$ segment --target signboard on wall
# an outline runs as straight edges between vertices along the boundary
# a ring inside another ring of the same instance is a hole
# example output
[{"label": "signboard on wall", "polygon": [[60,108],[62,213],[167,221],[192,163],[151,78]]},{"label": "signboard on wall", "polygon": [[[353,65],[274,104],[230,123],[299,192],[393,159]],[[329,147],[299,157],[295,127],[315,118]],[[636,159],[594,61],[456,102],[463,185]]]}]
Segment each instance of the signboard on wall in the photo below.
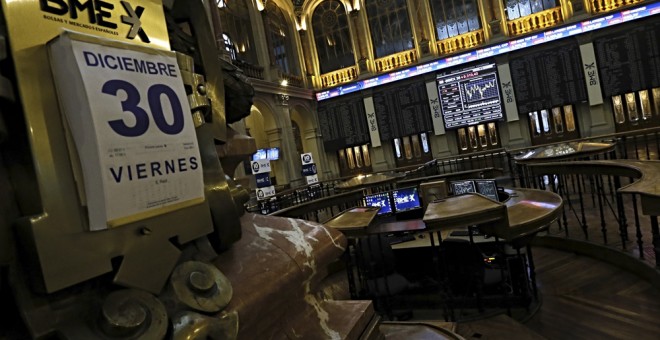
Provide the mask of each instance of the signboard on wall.
[{"label": "signboard on wall", "polygon": [[598,62],[599,71],[603,86],[603,91],[606,97],[660,86],[660,50],[658,43],[660,36],[660,24],[657,19],[648,19],[642,24],[630,25],[629,29],[594,39],[594,44]]},{"label": "signboard on wall", "polygon": [[437,75],[437,84],[445,128],[452,129],[500,119],[503,117],[501,99],[498,82],[496,63],[490,63],[452,69]]},{"label": "signboard on wall", "polygon": [[265,173],[267,173],[271,171],[271,167],[270,162],[269,160],[254,160],[256,161],[251,161],[251,166],[252,174]]},{"label": "signboard on wall", "polygon": [[367,122],[364,104],[361,96],[349,96],[347,97],[318,103],[317,113],[325,150],[328,151],[335,151],[349,146],[369,143],[370,138],[370,133]]},{"label": "signboard on wall", "polygon": [[426,91],[426,84],[418,78],[417,81],[410,82],[410,81],[398,83],[385,87],[374,90],[373,97],[373,102],[378,124],[381,141],[388,141],[392,139],[429,131],[433,129]]},{"label": "signboard on wall", "polygon": [[529,52],[517,54],[511,57],[509,65],[515,88],[516,101],[520,112],[527,113],[569,104],[574,104],[588,100],[580,53],[577,43],[565,43],[555,44]]}]

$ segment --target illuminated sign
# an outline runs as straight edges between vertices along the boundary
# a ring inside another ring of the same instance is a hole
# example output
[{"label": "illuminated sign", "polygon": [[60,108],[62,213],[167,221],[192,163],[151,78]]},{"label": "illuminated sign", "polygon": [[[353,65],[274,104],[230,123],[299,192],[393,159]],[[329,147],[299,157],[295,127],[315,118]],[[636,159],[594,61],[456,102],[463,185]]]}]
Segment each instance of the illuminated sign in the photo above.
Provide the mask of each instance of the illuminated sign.
[{"label": "illuminated sign", "polygon": [[452,70],[437,76],[438,91],[440,98],[440,105],[446,128],[448,129],[479,124],[477,123],[496,120],[503,117],[498,81],[495,62],[483,65]]},{"label": "illuminated sign", "polygon": [[588,20],[521,38],[471,51],[420,65],[352,83],[316,93],[317,102],[324,100],[408,78],[444,69],[456,65],[474,61],[545,43],[572,36],[655,15],[660,13],[660,3],[655,3],[633,9],[611,14],[603,17]]}]

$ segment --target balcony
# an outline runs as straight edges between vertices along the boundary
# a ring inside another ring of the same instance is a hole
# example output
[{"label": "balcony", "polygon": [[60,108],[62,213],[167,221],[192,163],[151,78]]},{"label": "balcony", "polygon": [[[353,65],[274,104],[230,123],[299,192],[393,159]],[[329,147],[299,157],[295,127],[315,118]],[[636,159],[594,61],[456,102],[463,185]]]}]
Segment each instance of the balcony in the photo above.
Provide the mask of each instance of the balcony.
[{"label": "balcony", "polygon": [[345,83],[349,82],[357,78],[357,69],[355,66],[344,68],[331,72],[320,75],[321,84],[321,88],[326,88],[331,87]]},{"label": "balcony", "polygon": [[516,36],[539,30],[554,26],[564,21],[563,20],[561,12],[561,7],[556,7],[551,9],[546,10],[513,20],[507,22],[508,31],[510,36]]},{"label": "balcony", "polygon": [[264,81],[264,68],[260,66],[251,64],[240,60],[233,60],[232,62],[235,66],[240,68],[244,73],[247,77],[259,79]]},{"label": "balcony", "polygon": [[406,66],[411,65],[417,62],[417,55],[415,49],[412,49],[404,51],[398,53],[389,55],[385,57],[379,58],[374,60],[375,67],[377,73],[385,72],[402,67]]},{"label": "balcony", "polygon": [[591,7],[591,11],[593,14],[604,13],[621,8],[622,7],[639,3],[645,0],[591,0],[590,3]]},{"label": "balcony", "polygon": [[482,28],[478,30],[472,31],[467,33],[441,40],[437,41],[437,46],[439,54],[446,54],[461,50],[472,48],[481,44],[485,42],[484,32]]},{"label": "balcony", "polygon": [[280,79],[282,80],[286,80],[288,86],[303,87],[304,87],[303,77],[295,75],[286,73],[279,72]]}]

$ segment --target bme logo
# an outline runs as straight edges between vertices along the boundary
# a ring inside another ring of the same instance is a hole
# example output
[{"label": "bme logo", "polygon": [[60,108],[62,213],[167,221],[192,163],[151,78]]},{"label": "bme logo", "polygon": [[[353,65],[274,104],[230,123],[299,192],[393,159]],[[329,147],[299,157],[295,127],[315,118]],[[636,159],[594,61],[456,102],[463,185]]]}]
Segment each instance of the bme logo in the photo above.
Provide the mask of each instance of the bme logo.
[{"label": "bme logo", "polygon": [[[40,0],[40,9],[44,12],[60,16],[68,15],[71,19],[78,19],[80,14],[86,13],[88,22],[92,24],[111,29],[117,29],[117,24],[112,21],[112,11],[115,7],[112,3],[101,0]],[[140,18],[144,11],[144,7],[138,5],[135,9],[126,1],[119,1],[127,15],[122,15],[120,19],[123,23],[131,26],[126,38],[133,39],[138,35],[142,41],[146,43],[150,42],[149,38],[146,33],[142,28]]]}]

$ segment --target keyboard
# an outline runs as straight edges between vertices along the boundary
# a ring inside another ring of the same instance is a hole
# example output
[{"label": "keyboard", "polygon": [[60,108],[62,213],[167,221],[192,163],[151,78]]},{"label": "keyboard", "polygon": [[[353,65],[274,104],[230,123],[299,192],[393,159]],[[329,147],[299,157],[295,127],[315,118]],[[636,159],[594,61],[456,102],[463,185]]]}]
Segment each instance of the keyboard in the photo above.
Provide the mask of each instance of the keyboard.
[{"label": "keyboard", "polygon": [[[450,233],[450,236],[457,237],[468,237],[469,235],[469,231],[467,230],[455,230]],[[481,236],[484,235],[477,231],[473,231],[472,235],[475,236]]]},{"label": "keyboard", "polygon": [[415,236],[412,234],[403,234],[401,235],[396,235],[390,236],[388,237],[389,243],[390,245],[402,243],[411,241],[415,240]]}]

